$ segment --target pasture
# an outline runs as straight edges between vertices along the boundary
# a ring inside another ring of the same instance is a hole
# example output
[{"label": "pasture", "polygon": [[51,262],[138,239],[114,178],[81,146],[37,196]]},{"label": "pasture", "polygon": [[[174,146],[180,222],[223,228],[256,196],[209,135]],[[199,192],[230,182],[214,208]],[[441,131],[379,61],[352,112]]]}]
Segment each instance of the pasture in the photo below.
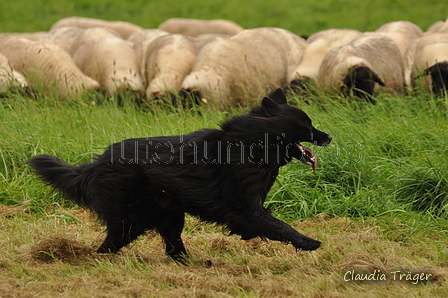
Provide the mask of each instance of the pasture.
[{"label": "pasture", "polygon": [[[98,102],[94,97],[81,97],[69,102],[50,96],[29,97],[13,92],[0,100],[0,297],[356,297],[444,297],[448,289],[448,98],[437,98],[421,89],[415,93],[396,96],[378,94],[376,106],[358,99],[318,95],[314,92],[304,95],[288,94],[289,102],[304,110],[312,119],[315,126],[335,137],[327,148],[313,147],[319,159],[316,172],[296,161],[283,167],[265,205],[276,217],[286,221],[303,233],[321,241],[323,247],[313,252],[296,251],[291,245],[257,239],[242,241],[236,236],[229,236],[219,227],[188,217],[183,239],[192,257],[189,266],[180,265],[164,256],[162,238],[151,232],[116,255],[98,255],[93,253],[104,237],[104,228],[87,212],[73,205],[41,183],[24,163],[32,156],[43,153],[55,155],[72,164],[87,162],[111,143],[134,137],[184,134],[204,128],[216,128],[223,120],[247,110],[247,106],[220,111],[208,106],[194,106],[188,109],[161,104],[150,105],[144,109],[137,109],[129,100],[119,107],[115,101]],[[187,3],[171,0],[165,2],[100,0],[96,1],[20,1],[2,2],[0,13],[0,32],[24,32],[45,31],[58,19],[73,15],[127,21],[151,29],[169,17],[221,18],[233,20],[244,27],[275,26],[306,35],[326,28],[351,28],[363,31],[374,30],[389,21],[407,20],[415,23],[425,30],[435,21],[447,18],[448,5],[438,2],[396,1],[392,3],[383,0],[361,3],[351,0],[338,4],[333,1],[229,1],[191,1]]]}]

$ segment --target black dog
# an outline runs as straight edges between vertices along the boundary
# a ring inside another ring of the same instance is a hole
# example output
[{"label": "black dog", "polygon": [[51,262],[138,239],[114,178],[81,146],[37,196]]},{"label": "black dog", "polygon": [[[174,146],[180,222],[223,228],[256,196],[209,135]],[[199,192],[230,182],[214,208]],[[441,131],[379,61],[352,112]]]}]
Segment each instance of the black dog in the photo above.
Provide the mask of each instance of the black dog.
[{"label": "black dog", "polygon": [[301,110],[287,104],[283,89],[277,89],[273,94],[264,98],[261,105],[255,107],[247,114],[235,117],[222,124],[220,129],[206,129],[186,135],[129,139],[112,145],[91,163],[74,167],[51,155],[37,155],[28,162],[43,180],[79,205],[91,209],[107,227],[107,236],[97,253],[115,253],[148,230],[155,229],[163,238],[166,245],[166,253],[180,262],[187,254],[181,238],[184,222],[184,214],[189,213],[208,222],[214,222],[226,226],[232,234],[238,234],[245,240],[258,237],[292,243],[297,249],[316,250],[321,243],[299,233],[287,224],[273,217],[263,206],[266,197],[277,176],[280,167],[287,164],[294,157],[315,168],[317,158],[310,149],[303,146],[299,142],[311,142],[321,147],[330,144],[331,136],[314,128],[309,117]]}]

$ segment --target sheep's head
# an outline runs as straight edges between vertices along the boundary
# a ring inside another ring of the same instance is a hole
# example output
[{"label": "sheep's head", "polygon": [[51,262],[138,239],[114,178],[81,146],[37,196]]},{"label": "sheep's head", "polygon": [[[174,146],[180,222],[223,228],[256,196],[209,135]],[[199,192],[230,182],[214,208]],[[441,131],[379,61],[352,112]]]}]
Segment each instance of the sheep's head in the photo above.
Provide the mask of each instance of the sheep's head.
[{"label": "sheep's head", "polygon": [[292,91],[297,94],[300,94],[309,90],[309,85],[313,82],[311,78],[305,77],[301,77],[291,81],[289,86]]},{"label": "sheep's head", "polygon": [[207,102],[203,97],[202,92],[195,88],[184,88],[186,89],[181,89],[178,94],[183,103],[190,104],[198,105],[202,103],[206,103]]},{"label": "sheep's head", "polygon": [[345,93],[348,89],[349,92],[353,91],[354,95],[358,97],[374,103],[374,101],[372,98],[374,91],[374,86],[375,82],[382,86],[385,86],[384,82],[380,79],[378,75],[369,68],[364,66],[356,66],[349,69],[348,73],[342,82],[341,91]]},{"label": "sheep's head", "polygon": [[426,69],[425,68],[424,75],[431,75],[432,83],[432,92],[436,95],[440,95],[442,98],[446,93],[446,92],[448,85],[448,65],[447,61],[442,63],[438,63]]}]

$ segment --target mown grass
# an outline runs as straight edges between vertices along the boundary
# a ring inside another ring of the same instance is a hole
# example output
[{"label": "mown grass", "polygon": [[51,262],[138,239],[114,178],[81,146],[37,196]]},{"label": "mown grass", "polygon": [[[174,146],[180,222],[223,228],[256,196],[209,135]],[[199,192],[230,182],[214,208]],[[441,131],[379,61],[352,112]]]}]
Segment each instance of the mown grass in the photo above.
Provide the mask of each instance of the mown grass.
[{"label": "mown grass", "polygon": [[[306,111],[317,127],[335,137],[328,148],[313,148],[319,157],[317,173],[297,162],[284,166],[265,204],[276,216],[289,222],[300,231],[323,242],[322,248],[314,252],[297,252],[289,245],[258,240],[242,241],[235,236],[227,237],[221,228],[188,217],[183,238],[192,257],[190,266],[181,266],[169,260],[163,253],[161,238],[151,233],[140,239],[116,256],[98,256],[93,253],[104,237],[104,229],[85,212],[63,199],[33,176],[25,163],[30,157],[40,153],[55,154],[73,165],[87,162],[111,143],[133,137],[182,134],[207,127],[216,127],[228,117],[244,112],[247,107],[218,111],[212,107],[175,108],[160,104],[142,110],[127,102],[122,106],[90,96],[64,103],[50,95],[33,98],[13,93],[0,100],[0,276],[0,297],[219,297],[397,297],[442,297],[446,296],[448,273],[448,155],[447,98],[438,99],[422,91],[409,95],[378,95],[376,106],[355,99],[311,93],[304,95],[289,95],[290,102]],[[425,29],[437,20],[446,18],[447,4],[441,2],[393,1],[379,0],[361,3],[353,0],[337,3],[333,1],[210,1],[115,1],[45,1],[3,1],[0,11],[0,32],[19,32],[47,30],[57,19],[73,15],[128,21],[151,29],[169,17],[222,18],[233,20],[245,27],[278,26],[303,35],[329,28],[353,28],[363,31],[376,29],[387,21],[410,20]],[[377,269],[389,275],[386,282],[347,282],[342,277],[351,269],[370,273]],[[430,281],[416,284],[392,280],[390,271],[432,272]]]},{"label": "mown grass", "polygon": [[[419,229],[405,241],[391,236],[403,223],[396,219],[390,221],[389,227],[377,223],[386,221],[373,219],[362,222],[342,217],[333,218],[323,215],[301,222],[292,223],[295,228],[324,242],[324,247],[314,252],[297,252],[290,246],[275,242],[264,242],[257,239],[242,242],[237,236],[226,236],[214,227],[188,217],[184,240],[193,259],[188,266],[179,265],[163,255],[161,239],[153,233],[143,237],[117,255],[96,255],[92,253],[100,241],[102,228],[85,213],[79,210],[56,209],[53,216],[49,215],[37,217],[16,207],[1,211],[0,224],[2,253],[0,257],[0,290],[7,297],[134,297],[355,297],[359,295],[366,297],[401,297],[409,295],[417,297],[445,297],[447,272],[446,267],[446,238],[431,229]],[[370,273],[377,270],[387,275],[386,281],[357,282],[343,277],[351,270]],[[409,281],[393,279],[392,272],[398,271],[402,272],[425,273],[431,274],[429,279],[414,284]],[[71,218],[63,215],[72,214]]]}]

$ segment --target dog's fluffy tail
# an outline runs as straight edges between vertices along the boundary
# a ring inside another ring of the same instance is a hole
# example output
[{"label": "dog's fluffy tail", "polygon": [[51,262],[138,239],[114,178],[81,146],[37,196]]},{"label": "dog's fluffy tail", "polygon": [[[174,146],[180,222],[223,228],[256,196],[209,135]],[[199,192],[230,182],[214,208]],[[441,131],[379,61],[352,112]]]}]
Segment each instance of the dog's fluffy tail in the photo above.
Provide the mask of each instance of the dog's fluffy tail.
[{"label": "dog's fluffy tail", "polygon": [[69,199],[73,201],[80,206],[86,207],[90,208],[86,196],[81,189],[83,189],[82,185],[84,178],[82,166],[73,166],[54,156],[45,154],[43,155],[38,155],[31,158],[28,163],[34,170],[35,174],[37,175],[47,184],[58,190],[62,193]]}]

